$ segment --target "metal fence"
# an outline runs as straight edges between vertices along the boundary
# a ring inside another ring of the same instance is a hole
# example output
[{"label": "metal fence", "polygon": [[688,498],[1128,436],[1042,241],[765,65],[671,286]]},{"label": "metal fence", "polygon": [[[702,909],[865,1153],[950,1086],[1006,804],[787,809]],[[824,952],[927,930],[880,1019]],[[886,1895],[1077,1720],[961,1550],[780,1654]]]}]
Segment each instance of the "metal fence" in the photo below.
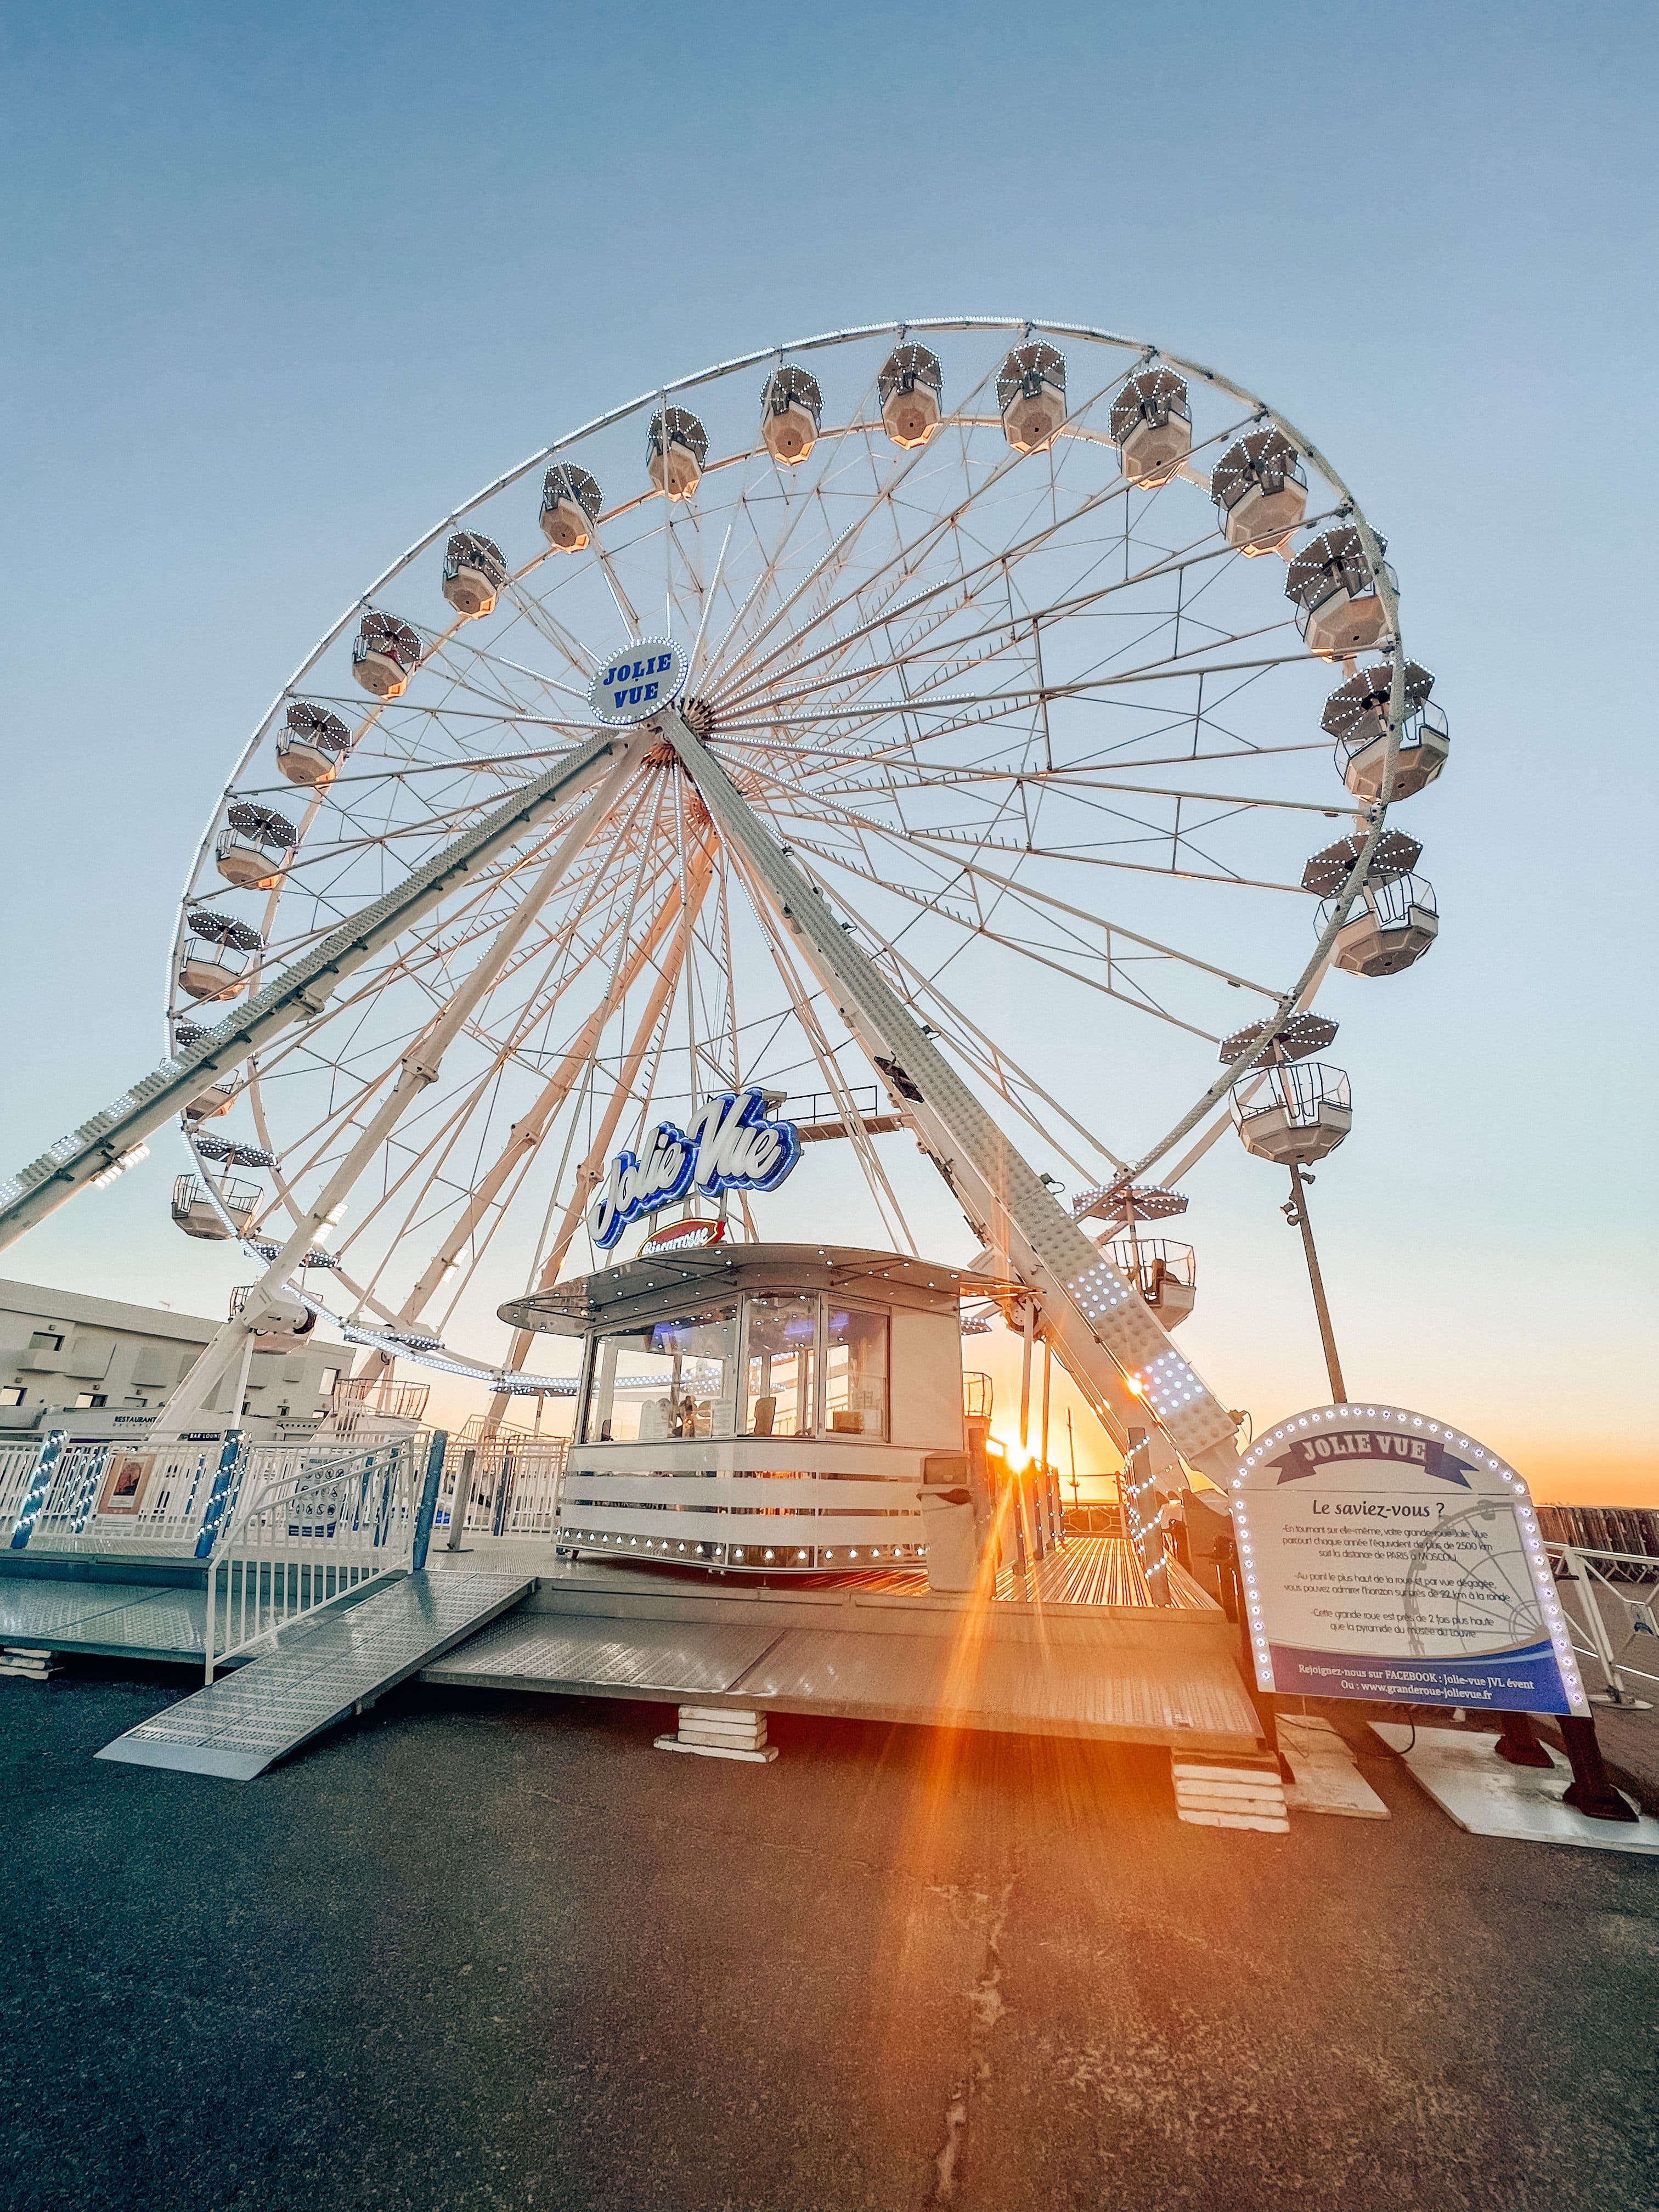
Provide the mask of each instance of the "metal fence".
[{"label": "metal fence", "polygon": [[216,1666],[274,1643],[281,1630],[342,1598],[423,1564],[445,1440],[441,1434],[383,1440],[325,1457],[287,1452],[247,1467],[235,1506],[213,1547],[207,1583],[205,1679],[212,1681]]},{"label": "metal fence", "polygon": [[15,1550],[33,1542],[40,1550],[76,1553],[143,1553],[188,1556],[193,1552],[215,1494],[222,1509],[234,1457],[234,1442],[181,1443],[164,1448],[145,1448],[118,1443],[68,1444],[56,1433],[32,1448],[33,1467],[10,1514],[10,1525],[3,1538]]},{"label": "metal fence", "polygon": [[568,1451],[568,1438],[532,1439],[519,1435],[453,1439],[448,1444],[436,1509],[436,1524],[444,1530],[447,1548],[459,1549],[466,1534],[502,1537],[550,1537],[556,1525],[558,1498]]},{"label": "metal fence", "polygon": [[1602,1677],[1601,1698],[1610,1705],[1651,1710],[1651,1697],[1638,1694],[1638,1683],[1650,1691],[1659,1689],[1659,1556],[1593,1549],[1570,1544],[1546,1542],[1556,1584],[1579,1657],[1594,1661]]},{"label": "metal fence", "polygon": [[[1638,1563],[1629,1574],[1615,1578],[1630,1579],[1644,1571],[1659,1575],[1659,1509],[1555,1505],[1540,1505],[1537,1510],[1540,1528],[1546,1540],[1608,1555],[1627,1555]],[[1641,1561],[1652,1560],[1652,1565],[1644,1570]]]}]

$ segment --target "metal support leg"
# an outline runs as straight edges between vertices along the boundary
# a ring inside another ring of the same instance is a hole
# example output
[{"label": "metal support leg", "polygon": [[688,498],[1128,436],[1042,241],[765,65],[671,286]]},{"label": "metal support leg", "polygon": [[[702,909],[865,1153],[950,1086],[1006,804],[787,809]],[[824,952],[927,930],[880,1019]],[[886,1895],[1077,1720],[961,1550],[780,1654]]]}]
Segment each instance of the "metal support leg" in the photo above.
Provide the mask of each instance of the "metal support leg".
[{"label": "metal support leg", "polygon": [[49,1493],[66,1437],[65,1432],[52,1430],[43,1440],[29,1487],[21,1506],[10,1537],[10,1548],[26,1549]]},{"label": "metal support leg", "polygon": [[431,1439],[423,1484],[416,1517],[411,1559],[411,1571],[418,1573],[425,1569],[447,1442],[447,1431],[434,1431]]},{"label": "metal support leg", "polygon": [[1638,1814],[1615,1788],[1606,1769],[1593,1718],[1570,1716],[1558,1716],[1565,1748],[1573,1770],[1573,1782],[1564,1793],[1563,1802],[1590,1818],[1631,1823],[1638,1821]]},{"label": "metal support leg", "polygon": [[1506,1711],[1497,1714],[1501,1732],[1494,1749],[1498,1756],[1514,1765],[1533,1768],[1550,1768],[1554,1764],[1547,1747],[1540,1742],[1530,1714],[1520,1711]]},{"label": "metal support leg", "polygon": [[470,1448],[464,1452],[451,1503],[449,1528],[446,1548],[453,1553],[462,1549],[462,1538],[471,1500],[473,1474],[476,1460],[476,1449]]},{"label": "metal support leg", "polygon": [[1286,1210],[1294,1224],[1300,1229],[1334,1403],[1346,1403],[1346,1392],[1307,1207],[1305,1180],[1297,1164],[1290,1164],[1292,1203]]}]

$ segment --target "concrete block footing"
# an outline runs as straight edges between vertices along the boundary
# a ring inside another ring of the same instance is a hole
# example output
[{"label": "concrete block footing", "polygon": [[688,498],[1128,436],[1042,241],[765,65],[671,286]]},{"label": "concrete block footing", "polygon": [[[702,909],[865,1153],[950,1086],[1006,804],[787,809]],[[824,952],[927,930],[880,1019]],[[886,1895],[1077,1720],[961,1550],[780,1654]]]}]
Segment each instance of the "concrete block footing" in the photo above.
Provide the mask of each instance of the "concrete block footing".
[{"label": "concrete block footing", "polygon": [[1277,1762],[1272,1759],[1172,1753],[1172,1771],[1178,1819],[1189,1824],[1277,1833],[1289,1832],[1288,1810]]},{"label": "concrete block footing", "polygon": [[681,1705],[678,1709],[678,1733],[654,1739],[654,1748],[753,1763],[769,1763],[777,1758],[777,1751],[767,1744],[767,1716],[763,1711]]}]

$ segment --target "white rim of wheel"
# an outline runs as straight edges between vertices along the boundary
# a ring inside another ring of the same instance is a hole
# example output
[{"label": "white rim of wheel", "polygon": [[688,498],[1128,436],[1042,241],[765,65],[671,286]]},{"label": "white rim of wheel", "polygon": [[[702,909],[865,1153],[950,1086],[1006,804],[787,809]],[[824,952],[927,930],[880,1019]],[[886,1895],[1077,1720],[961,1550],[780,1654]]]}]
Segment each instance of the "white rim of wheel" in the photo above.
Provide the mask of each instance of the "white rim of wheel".
[{"label": "white rim of wheel", "polygon": [[[1221,1038],[1310,1005],[1364,875],[1363,859],[1316,927],[1301,865],[1346,825],[1375,844],[1387,805],[1358,806],[1334,768],[1319,712],[1346,671],[1316,659],[1298,635],[1274,547],[1230,547],[1209,495],[1208,471],[1243,434],[1276,427],[1302,459],[1307,507],[1285,552],[1335,526],[1358,533],[1387,620],[1364,660],[1392,665],[1396,726],[1406,655],[1383,549],[1340,477],[1292,425],[1230,379],[1134,340],[1068,325],[953,318],[829,333],[744,356],[647,393],[547,446],[455,509],[374,581],[305,659],[248,742],[198,851],[171,959],[170,1036],[217,1018],[179,982],[190,915],[207,910],[257,931],[268,974],[380,896],[514,790],[596,733],[589,684],[625,643],[672,636],[721,763],[1013,1138],[1083,1189],[1153,1170],[1176,1182],[1220,1132],[1237,1066],[1218,1066]],[[519,1370],[449,1349],[448,1334],[493,1322],[495,1303],[586,1251],[580,1213],[594,1160],[710,1090],[753,1083],[842,1112],[869,1212],[845,1237],[914,1250],[900,1162],[861,1126],[878,1072],[868,1066],[666,750],[647,755],[612,805],[580,801],[541,824],[349,977],[316,1018],[249,1059],[234,1115],[189,1136],[230,1136],[275,1156],[256,1216],[225,1225],[279,1244],[349,1145],[410,1046],[586,807],[582,854],[358,1193],[303,1296],[359,1341],[498,1382]],[[1108,419],[1126,378],[1151,366],[1187,380],[1192,450],[1176,475],[1153,489],[1123,476]],[[995,386],[1006,354],[1031,343],[1065,356],[1065,421],[1045,451],[1018,452],[1005,434]],[[902,345],[931,349],[943,365],[942,418],[925,445],[902,449],[880,417],[878,372]],[[762,386],[804,357],[823,390],[823,420],[805,459],[787,466],[761,441]],[[369,611],[410,623],[422,653],[402,696],[375,702],[351,680],[351,636]],[[271,888],[236,887],[215,857],[232,805],[280,816],[294,840]],[[338,715],[352,738],[334,778],[314,789],[284,780],[274,749],[298,700]],[[603,493],[585,550],[556,551],[537,529],[542,472],[555,464],[586,470]],[[647,426],[671,407],[698,417],[709,441],[695,492],[672,501],[647,476]],[[495,611],[465,618],[440,593],[446,540],[465,530],[504,551]],[[210,1192],[221,1164],[197,1152]]]}]

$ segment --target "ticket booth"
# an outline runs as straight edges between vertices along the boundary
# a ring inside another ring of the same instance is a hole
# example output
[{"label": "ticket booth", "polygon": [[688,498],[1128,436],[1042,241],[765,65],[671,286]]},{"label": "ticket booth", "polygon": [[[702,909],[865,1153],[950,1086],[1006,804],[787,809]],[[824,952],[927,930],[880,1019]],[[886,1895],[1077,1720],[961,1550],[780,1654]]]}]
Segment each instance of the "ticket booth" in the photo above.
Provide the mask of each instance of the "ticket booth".
[{"label": "ticket booth", "polygon": [[574,1431],[556,1522],[556,1541],[565,1553],[758,1576],[837,1573],[926,1564],[923,1491],[961,1491],[970,1479],[963,1413],[959,1297],[980,1278],[890,1252],[790,1244],[722,1243],[633,1260],[502,1308],[510,1325],[581,1338],[584,1348]]}]

